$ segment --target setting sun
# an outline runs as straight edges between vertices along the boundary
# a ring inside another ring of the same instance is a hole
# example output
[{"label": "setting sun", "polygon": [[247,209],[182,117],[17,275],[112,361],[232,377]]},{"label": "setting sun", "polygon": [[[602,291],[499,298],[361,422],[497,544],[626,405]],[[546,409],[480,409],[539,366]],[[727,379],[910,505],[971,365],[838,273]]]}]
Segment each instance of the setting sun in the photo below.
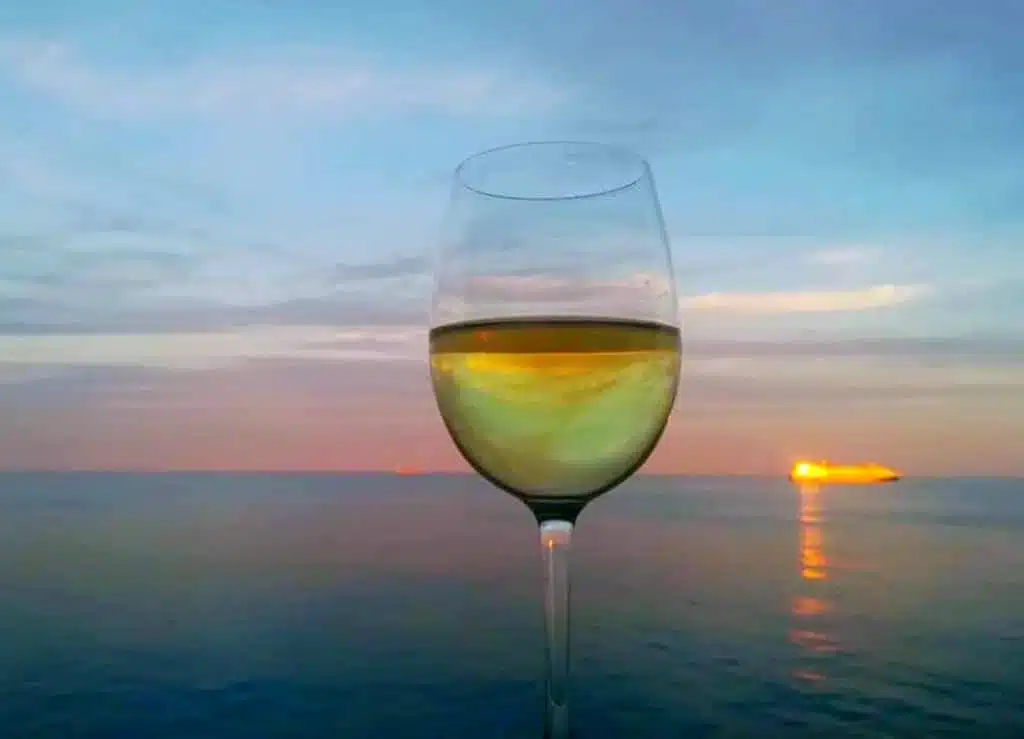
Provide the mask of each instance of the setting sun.
[{"label": "setting sun", "polygon": [[898,481],[901,477],[900,473],[888,467],[872,463],[857,465],[832,465],[825,461],[817,463],[805,461],[799,461],[794,466],[790,474],[790,479],[795,482],[810,483],[869,484]]}]

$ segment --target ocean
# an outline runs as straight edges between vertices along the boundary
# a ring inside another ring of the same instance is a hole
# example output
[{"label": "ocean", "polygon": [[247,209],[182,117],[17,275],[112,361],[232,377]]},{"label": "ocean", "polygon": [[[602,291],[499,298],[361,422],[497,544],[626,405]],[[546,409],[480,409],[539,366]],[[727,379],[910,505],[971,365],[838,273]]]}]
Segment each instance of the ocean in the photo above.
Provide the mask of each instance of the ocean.
[{"label": "ocean", "polygon": [[[542,720],[542,573],[536,526],[522,504],[472,476],[0,474],[0,739],[181,739],[538,738]],[[639,477],[593,503],[579,520],[573,551],[573,725],[578,739],[665,737],[1024,737],[1024,480],[908,480],[894,485],[800,490],[779,479]]]}]

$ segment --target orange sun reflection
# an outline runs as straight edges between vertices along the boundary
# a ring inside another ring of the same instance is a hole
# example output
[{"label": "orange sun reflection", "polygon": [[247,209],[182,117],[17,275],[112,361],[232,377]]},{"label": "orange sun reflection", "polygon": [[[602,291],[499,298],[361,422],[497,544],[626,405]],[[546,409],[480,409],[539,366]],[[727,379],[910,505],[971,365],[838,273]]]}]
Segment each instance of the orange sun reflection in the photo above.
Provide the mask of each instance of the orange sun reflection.
[{"label": "orange sun reflection", "polygon": [[824,681],[826,677],[820,669],[824,659],[838,651],[838,646],[832,637],[822,629],[821,619],[832,612],[832,603],[820,596],[820,588],[829,578],[830,564],[824,550],[822,527],[821,492],[816,484],[803,483],[797,486],[800,497],[800,505],[798,517],[799,533],[799,570],[803,587],[793,600],[791,608],[794,624],[788,639],[800,650],[802,658],[793,673],[795,679],[802,682],[815,683]]},{"label": "orange sun reflection", "polygon": [[813,485],[800,485],[800,492],[800,548],[801,574],[804,580],[828,580],[828,562],[823,551],[821,525],[820,491],[818,487]]}]

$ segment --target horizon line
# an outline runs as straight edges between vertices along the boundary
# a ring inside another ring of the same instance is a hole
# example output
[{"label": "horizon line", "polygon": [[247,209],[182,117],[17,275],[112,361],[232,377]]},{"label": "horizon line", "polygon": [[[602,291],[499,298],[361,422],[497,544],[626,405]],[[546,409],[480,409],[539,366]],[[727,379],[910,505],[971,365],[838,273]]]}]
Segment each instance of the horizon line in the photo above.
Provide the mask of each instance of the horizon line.
[{"label": "horizon line", "polygon": [[[477,477],[483,480],[477,473],[467,470],[420,470],[409,473],[386,469],[272,469],[226,468],[62,468],[0,468],[0,475],[32,474],[45,475],[189,475],[234,476],[354,476],[409,477]],[[632,477],[679,478],[735,478],[788,480],[787,473],[693,472],[647,472],[637,473]],[[932,474],[904,476],[904,480],[982,479],[1003,480],[1024,480],[1024,474],[973,474],[957,473],[953,474]]]}]

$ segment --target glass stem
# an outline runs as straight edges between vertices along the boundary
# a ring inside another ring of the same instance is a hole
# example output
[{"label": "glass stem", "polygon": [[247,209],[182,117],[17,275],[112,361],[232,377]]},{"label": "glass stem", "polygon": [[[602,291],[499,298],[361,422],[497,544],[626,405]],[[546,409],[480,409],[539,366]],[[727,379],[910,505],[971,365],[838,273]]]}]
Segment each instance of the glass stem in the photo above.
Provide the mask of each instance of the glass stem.
[{"label": "glass stem", "polygon": [[550,520],[540,523],[540,533],[545,565],[545,618],[547,645],[546,654],[547,659],[545,739],[565,739],[569,736],[568,723],[568,681],[570,650],[570,599],[569,558],[573,528],[573,524],[563,520]]}]

